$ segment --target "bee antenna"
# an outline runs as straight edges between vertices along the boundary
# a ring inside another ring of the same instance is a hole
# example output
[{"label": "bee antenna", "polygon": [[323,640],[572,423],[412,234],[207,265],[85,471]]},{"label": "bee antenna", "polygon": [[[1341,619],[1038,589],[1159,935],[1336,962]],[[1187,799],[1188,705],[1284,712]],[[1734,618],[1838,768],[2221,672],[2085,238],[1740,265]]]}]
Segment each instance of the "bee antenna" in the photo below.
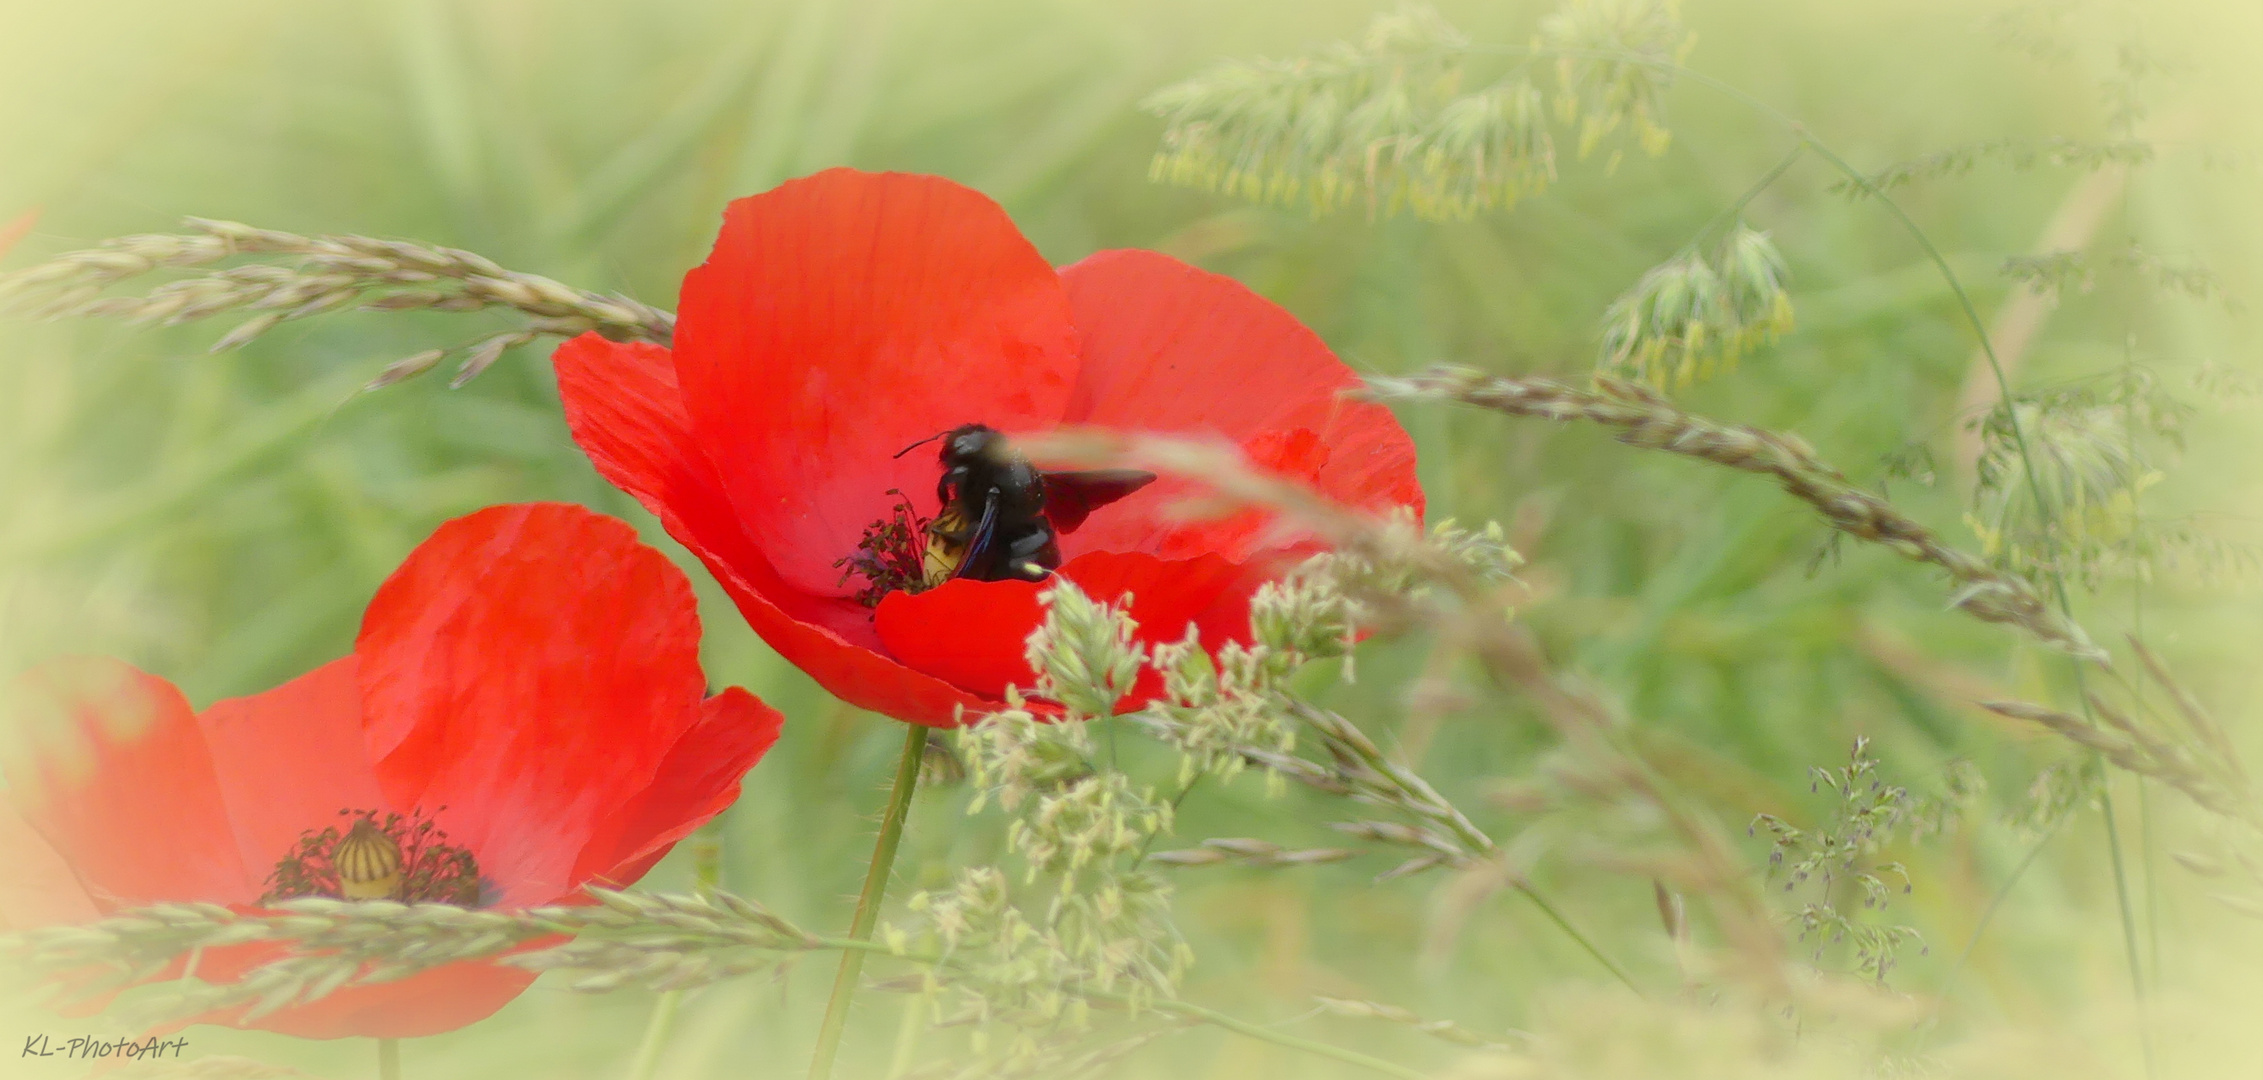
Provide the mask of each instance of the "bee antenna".
[{"label": "bee antenna", "polygon": [[899,459],[912,450],[949,434],[948,430],[923,438],[909,445],[898,451],[893,457]]}]

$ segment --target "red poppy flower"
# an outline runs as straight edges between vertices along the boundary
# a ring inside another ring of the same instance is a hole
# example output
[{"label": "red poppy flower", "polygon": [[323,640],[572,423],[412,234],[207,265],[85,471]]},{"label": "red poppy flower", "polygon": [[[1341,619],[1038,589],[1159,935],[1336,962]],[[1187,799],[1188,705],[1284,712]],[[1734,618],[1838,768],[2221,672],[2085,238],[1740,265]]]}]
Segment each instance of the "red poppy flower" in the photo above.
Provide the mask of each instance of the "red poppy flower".
[{"label": "red poppy flower", "polygon": [[[1031,684],[1023,640],[1038,623],[1040,582],[956,579],[922,592],[894,591],[868,609],[840,568],[875,522],[889,521],[900,498],[934,492],[941,468],[932,451],[896,457],[906,445],[969,422],[1020,434],[1073,425],[1225,437],[1259,465],[1306,482],[1343,504],[1371,510],[1422,506],[1411,441],[1386,409],[1340,397],[1356,376],[1291,315],[1235,282],[1149,251],[1105,251],[1056,272],[989,198],[941,178],[834,169],[731,204],[711,258],[685,278],[674,351],[585,335],[562,346],[554,359],[571,432],[605,477],[637,498],[716,574],[758,634],[844,701],[910,721],[946,726],[957,709],[994,705],[1008,684]],[[1247,637],[1247,602],[1256,585],[1315,543],[1281,535],[1262,513],[1191,523],[1165,513],[1189,488],[1168,479],[1100,509],[1061,539],[1061,574],[1104,601],[1128,592],[1143,641],[1178,641],[1192,625],[1209,646]]]},{"label": "red poppy flower", "polygon": [[[641,877],[672,845],[734,801],[742,776],[777,738],[780,714],[741,689],[706,696],[694,596],[684,575],[623,523],[567,504],[494,507],[443,525],[378,589],[352,654],[265,693],[218,702],[198,715],[167,681],[108,660],[48,668],[27,679],[21,696],[53,709],[79,746],[40,752],[0,802],[0,918],[13,928],[71,921],[164,901],[208,901],[248,910],[289,895],[380,896],[514,909],[575,899],[586,884],[625,885]],[[490,963],[456,963],[395,982],[356,987],[252,1019],[239,1009],[200,1020],[319,1038],[425,1036],[491,1015],[533,981],[533,973]],[[276,957],[277,945],[207,950],[195,974],[222,983]]]}]

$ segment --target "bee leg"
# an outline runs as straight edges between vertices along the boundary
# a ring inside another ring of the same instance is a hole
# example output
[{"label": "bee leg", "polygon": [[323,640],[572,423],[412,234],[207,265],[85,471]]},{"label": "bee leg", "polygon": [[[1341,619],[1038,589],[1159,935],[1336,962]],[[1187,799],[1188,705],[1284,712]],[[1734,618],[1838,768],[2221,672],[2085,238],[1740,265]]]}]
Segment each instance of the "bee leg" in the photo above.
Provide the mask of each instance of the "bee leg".
[{"label": "bee leg", "polygon": [[1008,545],[1005,555],[1005,563],[1011,575],[1029,580],[1040,580],[1060,564],[1061,558],[1056,539],[1051,528],[1041,526],[1018,537]]}]

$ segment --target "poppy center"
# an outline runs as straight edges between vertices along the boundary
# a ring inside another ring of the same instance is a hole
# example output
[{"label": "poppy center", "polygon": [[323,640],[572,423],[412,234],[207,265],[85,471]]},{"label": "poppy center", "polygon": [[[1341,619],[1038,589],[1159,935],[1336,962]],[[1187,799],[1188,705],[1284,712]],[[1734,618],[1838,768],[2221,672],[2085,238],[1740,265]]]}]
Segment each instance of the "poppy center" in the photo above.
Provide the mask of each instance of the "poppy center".
[{"label": "poppy center", "polygon": [[864,584],[854,595],[857,602],[871,609],[892,591],[919,592],[930,586],[926,564],[931,522],[918,514],[910,499],[897,489],[889,489],[896,500],[888,515],[868,525],[853,552],[833,564],[843,570],[841,584],[846,585],[854,578],[863,578]]},{"label": "poppy center", "polygon": [[477,864],[468,849],[447,842],[447,834],[428,817],[343,808],[340,815],[351,823],[307,830],[273,870],[262,904],[303,897],[343,899],[389,899],[412,903],[435,902],[475,908],[481,893]]},{"label": "poppy center", "polygon": [[1012,579],[1040,581],[1061,564],[1061,555],[1047,500],[1057,484],[1069,489],[1077,505],[1062,529],[1073,529],[1092,508],[1114,500],[1155,479],[1152,474],[1122,470],[1087,473],[1045,473],[1012,449],[1007,436],[983,423],[967,423],[918,441],[897,452],[896,457],[940,439],[937,516],[924,520],[901,490],[889,489],[896,501],[889,514],[867,526],[854,551],[833,564],[843,570],[841,585],[859,576],[867,583],[853,595],[866,607],[876,607],[891,591],[918,593],[955,578],[989,581]]}]

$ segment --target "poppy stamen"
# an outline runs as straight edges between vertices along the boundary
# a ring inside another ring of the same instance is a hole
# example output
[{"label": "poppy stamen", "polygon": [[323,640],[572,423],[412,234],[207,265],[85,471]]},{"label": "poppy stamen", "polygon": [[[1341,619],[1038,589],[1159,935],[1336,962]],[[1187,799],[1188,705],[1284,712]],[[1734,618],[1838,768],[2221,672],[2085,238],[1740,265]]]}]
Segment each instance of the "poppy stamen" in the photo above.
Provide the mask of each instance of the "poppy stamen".
[{"label": "poppy stamen", "polygon": [[327,897],[335,899],[389,899],[412,903],[434,902],[466,907],[477,907],[481,893],[478,869],[470,850],[447,842],[447,834],[424,816],[346,809],[339,815],[356,819],[342,833],[338,825],[304,832],[294,848],[279,861],[269,877],[270,890],[260,900],[266,904],[299,897]]},{"label": "poppy stamen", "polygon": [[898,489],[888,490],[897,499],[888,516],[868,524],[853,553],[833,563],[844,571],[840,582],[846,586],[853,577],[862,577],[867,583],[854,594],[857,601],[867,607],[877,607],[883,597],[894,591],[917,593],[928,587],[926,560],[930,522],[919,515],[908,497]]}]

